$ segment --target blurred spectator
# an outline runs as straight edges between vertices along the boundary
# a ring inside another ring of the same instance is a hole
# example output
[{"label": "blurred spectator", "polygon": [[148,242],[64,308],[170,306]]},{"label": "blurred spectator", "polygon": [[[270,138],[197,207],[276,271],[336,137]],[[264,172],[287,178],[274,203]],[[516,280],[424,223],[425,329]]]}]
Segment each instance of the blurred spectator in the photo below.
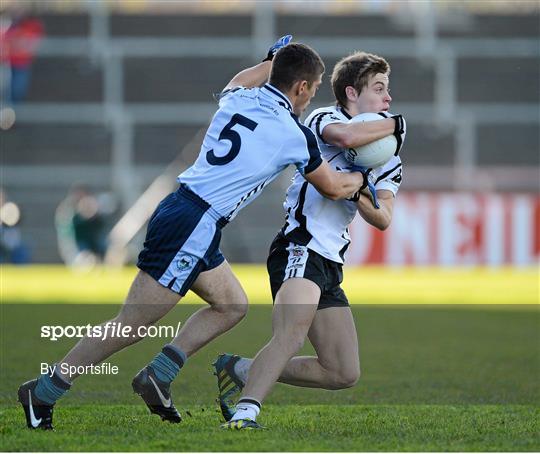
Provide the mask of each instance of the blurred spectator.
[{"label": "blurred spectator", "polygon": [[21,233],[18,226],[21,219],[21,212],[19,207],[13,202],[8,200],[7,196],[4,190],[0,188],[0,263],[7,263],[24,264],[30,262],[30,255],[28,246],[23,242]]},{"label": "blurred spectator", "polygon": [[110,203],[104,203],[84,185],[75,185],[70,190],[66,198],[61,202],[56,211],[56,217],[55,221],[60,255],[65,263],[72,266],[92,266],[102,262],[106,251],[106,228],[107,219],[112,211]]},{"label": "blurred spectator", "polygon": [[30,82],[32,63],[39,44],[44,35],[44,28],[41,20],[33,15],[25,8],[19,4],[15,4],[6,11],[9,25],[3,27],[0,31],[0,53],[5,81],[2,94],[3,99],[0,125],[1,129],[9,129],[15,121],[15,106],[25,99]]}]

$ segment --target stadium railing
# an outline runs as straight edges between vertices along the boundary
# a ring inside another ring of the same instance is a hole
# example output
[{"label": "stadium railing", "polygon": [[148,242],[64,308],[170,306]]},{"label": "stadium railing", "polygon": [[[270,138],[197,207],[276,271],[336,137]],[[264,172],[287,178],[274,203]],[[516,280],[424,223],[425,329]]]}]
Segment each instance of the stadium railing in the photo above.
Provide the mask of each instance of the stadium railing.
[{"label": "stadium railing", "polygon": [[[102,180],[110,178],[112,188],[120,197],[125,211],[133,206],[155,176],[158,169],[153,169],[142,174],[147,176],[141,181],[140,169],[135,169],[133,157],[134,125],[143,122],[147,124],[187,124],[200,125],[208,122],[215,110],[215,104],[204,102],[154,103],[126,103],[124,99],[124,59],[132,57],[218,57],[225,54],[232,57],[248,57],[255,60],[275,37],[275,12],[271,7],[255,8],[253,16],[253,34],[249,40],[242,37],[204,38],[170,38],[110,37],[108,15],[105,10],[92,10],[89,37],[47,38],[40,49],[41,56],[88,56],[103,72],[103,103],[27,103],[17,109],[18,120],[35,123],[79,123],[112,125],[112,154],[109,170],[95,168],[95,177]],[[457,59],[461,57],[506,57],[540,57],[537,40],[515,38],[491,39],[439,38],[433,16],[429,27],[423,26],[425,16],[419,15],[414,38],[382,38],[362,39],[361,47],[389,58],[415,56],[433,65],[435,77],[434,102],[395,103],[395,110],[407,112],[408,121],[431,119],[434,127],[450,129],[457,143],[453,168],[432,167],[427,178],[425,168],[408,167],[408,177],[411,187],[426,189],[448,188],[477,189],[478,182],[486,179],[472,177],[483,171],[477,167],[477,127],[483,124],[533,124],[538,122],[538,105],[527,103],[507,104],[459,103],[457,97]],[[307,36],[294,36],[299,41],[306,42],[316,48],[323,57],[339,57],[358,48],[357,39]],[[520,175],[517,179],[491,178],[496,189],[532,189],[537,183],[537,168],[520,168],[514,170]],[[4,184],[9,185],[14,178],[20,185],[26,178],[30,184],[35,181],[36,169],[19,164],[16,168],[4,167]],[[163,195],[157,190],[150,201],[154,204]],[[49,178],[55,181],[62,169],[57,169]],[[47,179],[42,173],[40,183],[47,185]],[[139,218],[136,224],[144,225]]]}]

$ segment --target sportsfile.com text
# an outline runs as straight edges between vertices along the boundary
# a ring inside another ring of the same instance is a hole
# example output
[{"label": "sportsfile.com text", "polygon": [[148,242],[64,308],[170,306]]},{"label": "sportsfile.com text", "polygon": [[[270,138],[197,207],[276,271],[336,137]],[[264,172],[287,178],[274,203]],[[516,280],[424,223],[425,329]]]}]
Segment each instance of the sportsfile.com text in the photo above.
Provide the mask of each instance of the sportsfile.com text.
[{"label": "sportsfile.com text", "polygon": [[42,338],[47,338],[52,341],[56,341],[62,338],[81,338],[86,336],[103,340],[116,337],[124,338],[129,337],[137,337],[141,338],[148,337],[152,338],[159,337],[174,337],[178,334],[182,322],[178,322],[176,327],[170,325],[152,326],[141,326],[135,327],[115,322],[108,322],[104,324],[94,326],[89,324],[76,326],[72,325],[65,326],[55,325],[46,325],[42,326],[40,332]]}]

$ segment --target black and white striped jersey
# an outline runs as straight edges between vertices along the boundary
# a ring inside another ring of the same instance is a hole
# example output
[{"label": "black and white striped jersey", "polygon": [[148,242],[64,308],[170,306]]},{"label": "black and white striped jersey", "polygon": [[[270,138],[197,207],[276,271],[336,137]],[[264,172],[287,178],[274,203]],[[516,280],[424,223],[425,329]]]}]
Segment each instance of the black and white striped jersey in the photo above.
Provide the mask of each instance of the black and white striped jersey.
[{"label": "black and white striped jersey", "polygon": [[[345,200],[333,201],[322,196],[312,185],[308,183],[300,173],[296,172],[287,191],[284,207],[286,214],[286,223],[282,230],[282,234],[291,241],[305,246],[330,260],[343,264],[345,253],[350,243],[350,237],[347,226],[352,222],[357,211],[355,202]],[[338,106],[331,106],[313,111],[306,119],[304,123],[315,133],[322,155],[336,171],[349,172],[350,164],[344,157],[343,149],[332,145],[326,144],[322,138],[322,131],[329,124],[339,122],[348,122],[350,116]],[[373,170],[377,190],[390,190],[395,196],[398,191],[402,180],[402,166],[400,156],[395,156],[383,166]]]}]

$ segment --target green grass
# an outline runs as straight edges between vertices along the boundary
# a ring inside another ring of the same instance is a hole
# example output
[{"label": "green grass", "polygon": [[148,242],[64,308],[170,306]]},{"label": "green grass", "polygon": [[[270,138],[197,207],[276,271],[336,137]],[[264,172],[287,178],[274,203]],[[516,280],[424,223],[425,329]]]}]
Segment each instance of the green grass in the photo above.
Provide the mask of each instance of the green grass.
[{"label": "green grass", "polygon": [[219,418],[213,408],[194,408],[180,425],[164,424],[156,417],[148,414],[139,406],[127,405],[66,407],[58,412],[57,423],[58,429],[55,433],[20,431],[20,414],[12,408],[2,412],[3,451],[56,451],[60,450],[77,451],[315,451],[538,451],[538,412],[530,406],[460,406],[410,405],[394,406],[330,405],[284,406],[270,405],[264,408],[268,429],[263,431],[237,432],[222,431],[218,428]]},{"label": "green grass", "polygon": [[[173,396],[185,419],[181,425],[165,424],[148,412],[130,386],[131,378],[166,343],[168,339],[147,339],[113,356],[110,361],[120,369],[118,376],[82,376],[55,410],[55,433],[44,433],[24,430],[24,417],[16,402],[16,389],[21,382],[38,375],[40,362],[56,362],[76,341],[70,338],[53,342],[39,338],[41,324],[94,324],[113,316],[119,307],[115,305],[61,305],[1,304],[0,311],[2,350],[0,360],[0,431],[2,435],[2,450],[15,451],[540,451],[540,330],[540,313],[537,306],[353,306],[359,336],[362,376],[357,386],[339,392],[297,388],[278,384],[263,407],[259,421],[269,429],[259,433],[229,433],[218,429],[220,419],[214,402],[216,389],[209,365],[219,352],[228,351],[251,357],[270,336],[271,307],[265,305],[253,306],[244,322],[190,359],[173,386]],[[161,323],[172,326],[186,319],[197,307],[180,304]],[[312,348],[306,344],[302,354],[311,354]]]}]

